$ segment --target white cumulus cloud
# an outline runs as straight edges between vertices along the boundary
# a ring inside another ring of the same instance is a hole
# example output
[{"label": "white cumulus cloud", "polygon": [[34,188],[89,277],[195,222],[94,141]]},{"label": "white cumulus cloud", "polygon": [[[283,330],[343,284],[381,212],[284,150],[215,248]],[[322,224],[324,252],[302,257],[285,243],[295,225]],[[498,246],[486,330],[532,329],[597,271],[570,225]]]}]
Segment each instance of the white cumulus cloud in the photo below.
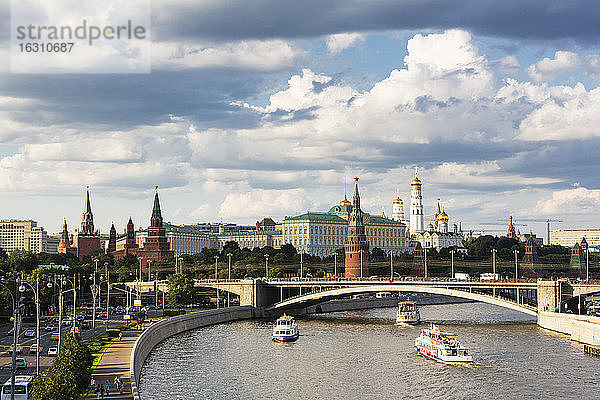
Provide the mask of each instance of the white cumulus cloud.
[{"label": "white cumulus cloud", "polygon": [[594,190],[581,187],[574,188],[552,192],[552,198],[538,201],[535,207],[534,211],[539,214],[548,215],[597,213],[597,211],[600,207],[600,190]]},{"label": "white cumulus cloud", "polygon": [[337,34],[329,35],[326,41],[327,47],[330,53],[335,54],[340,52],[346,49],[359,42],[364,42],[365,39],[363,35],[359,33],[341,33]]},{"label": "white cumulus cloud", "polygon": [[536,81],[549,80],[560,74],[571,71],[578,68],[581,64],[581,60],[578,54],[568,51],[556,51],[553,59],[545,58],[532,65],[528,68],[528,73],[530,77]]}]

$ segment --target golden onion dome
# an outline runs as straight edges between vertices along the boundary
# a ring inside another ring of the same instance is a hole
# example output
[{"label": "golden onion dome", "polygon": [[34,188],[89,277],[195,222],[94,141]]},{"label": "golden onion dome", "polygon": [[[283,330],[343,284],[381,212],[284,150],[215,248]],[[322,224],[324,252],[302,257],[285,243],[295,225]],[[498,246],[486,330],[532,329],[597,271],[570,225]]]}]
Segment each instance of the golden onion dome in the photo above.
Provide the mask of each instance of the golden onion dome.
[{"label": "golden onion dome", "polygon": [[395,200],[394,199],[393,204],[403,204],[403,202],[399,197],[398,195]]},{"label": "golden onion dome", "polygon": [[448,216],[443,209],[442,212],[437,216],[438,221],[449,221],[449,217]]},{"label": "golden onion dome", "polygon": [[413,180],[412,179],[411,186],[419,186],[419,188],[422,184],[422,183],[418,178],[416,175],[415,178]]},{"label": "golden onion dome", "polygon": [[342,199],[341,203],[340,201],[340,206],[349,205],[353,204],[347,200],[346,195],[343,201]]}]

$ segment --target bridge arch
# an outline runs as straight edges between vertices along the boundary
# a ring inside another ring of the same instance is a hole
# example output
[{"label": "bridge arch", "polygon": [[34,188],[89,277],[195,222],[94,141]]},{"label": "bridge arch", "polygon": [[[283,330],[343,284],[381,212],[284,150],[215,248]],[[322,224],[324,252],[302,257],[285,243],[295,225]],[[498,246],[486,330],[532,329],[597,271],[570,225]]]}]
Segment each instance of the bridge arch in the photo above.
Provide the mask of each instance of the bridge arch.
[{"label": "bridge arch", "polygon": [[533,307],[522,304],[518,304],[512,301],[489,295],[462,290],[434,287],[425,287],[416,285],[412,286],[393,287],[389,285],[360,286],[341,288],[309,293],[294,297],[285,300],[274,304],[265,308],[265,311],[272,312],[303,308],[337,298],[355,294],[381,292],[400,292],[423,293],[438,294],[474,300],[495,305],[537,317],[537,309]]}]

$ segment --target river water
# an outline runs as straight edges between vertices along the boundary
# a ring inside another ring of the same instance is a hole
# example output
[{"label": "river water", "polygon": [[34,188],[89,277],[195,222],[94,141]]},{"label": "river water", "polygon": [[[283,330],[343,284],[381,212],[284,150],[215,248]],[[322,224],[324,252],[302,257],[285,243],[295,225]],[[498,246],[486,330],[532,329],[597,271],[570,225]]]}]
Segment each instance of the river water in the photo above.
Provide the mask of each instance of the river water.
[{"label": "river water", "polygon": [[[420,306],[422,321],[421,326],[399,327],[394,325],[395,309],[390,308],[325,314],[297,319],[302,335],[296,343],[283,344],[270,342],[270,334],[273,321],[240,321],[189,331],[165,340],[149,355],[141,374],[141,392],[143,400],[186,399],[515,399],[600,399],[600,359],[584,355],[581,345],[571,342],[566,336],[541,329],[526,315],[483,303],[468,304]],[[460,341],[470,348],[475,362],[470,366],[444,365],[418,355],[413,350],[414,339],[427,321],[439,322],[442,329],[458,332]]]}]

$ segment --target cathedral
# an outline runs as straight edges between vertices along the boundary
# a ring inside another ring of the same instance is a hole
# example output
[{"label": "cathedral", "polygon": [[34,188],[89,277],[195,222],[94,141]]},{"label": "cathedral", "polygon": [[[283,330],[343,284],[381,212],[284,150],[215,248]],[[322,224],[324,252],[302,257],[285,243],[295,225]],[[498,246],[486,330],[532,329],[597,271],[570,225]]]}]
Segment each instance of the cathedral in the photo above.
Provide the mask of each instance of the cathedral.
[{"label": "cathedral", "polygon": [[426,228],[424,225],[424,218],[422,188],[422,182],[415,171],[415,178],[411,181],[410,208],[409,221],[404,221],[403,201],[397,196],[392,205],[392,218],[397,221],[405,222],[409,227],[407,234],[413,243],[412,248],[418,242],[421,248],[426,249],[433,248],[438,251],[443,248],[454,247],[458,250],[466,252],[463,243],[464,237],[461,229],[454,222],[451,228],[449,226],[449,218],[438,198],[437,209],[432,219]]}]

